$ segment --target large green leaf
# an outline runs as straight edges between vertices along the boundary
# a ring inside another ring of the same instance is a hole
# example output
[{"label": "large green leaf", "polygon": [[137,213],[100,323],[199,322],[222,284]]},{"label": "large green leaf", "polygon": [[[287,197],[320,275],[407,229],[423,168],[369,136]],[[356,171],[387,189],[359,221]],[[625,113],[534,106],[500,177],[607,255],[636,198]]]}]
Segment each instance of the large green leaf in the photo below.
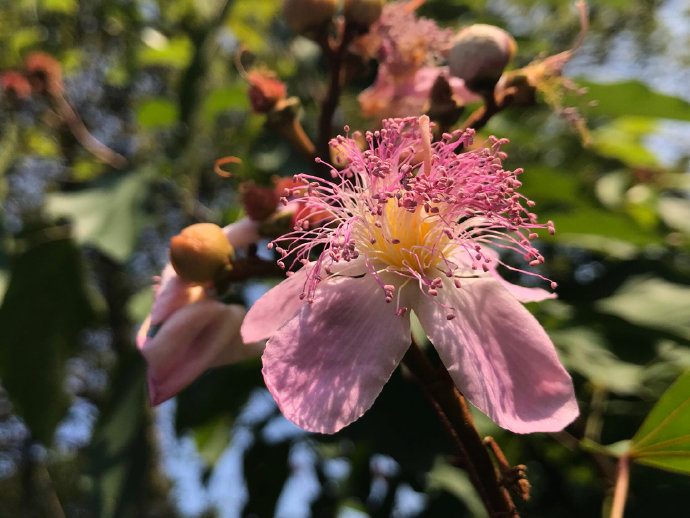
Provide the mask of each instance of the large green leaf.
[{"label": "large green leaf", "polygon": [[682,375],[662,396],[653,408],[632,440],[630,455],[637,462],[664,469],[690,475],[690,371]]},{"label": "large green leaf", "polygon": [[144,223],[143,203],[153,173],[151,169],[143,169],[134,173],[105,178],[96,182],[94,187],[75,192],[49,194],[46,198],[45,208],[47,213],[55,217],[68,217],[74,222],[76,240],[83,244],[89,244],[98,248],[106,254],[119,261],[126,261],[133,251],[139,231]]},{"label": "large green leaf", "polygon": [[597,308],[603,312],[616,315],[637,325],[670,332],[686,339],[690,339],[690,287],[673,283],[654,277],[637,276],[630,279],[612,296],[597,303]]},{"label": "large green leaf", "polygon": [[578,81],[580,85],[585,86],[589,89],[587,97],[597,101],[597,105],[590,110],[594,115],[627,116],[635,116],[674,119],[690,121],[690,104],[681,99],[655,92],[641,82],[635,81],[627,81],[604,84],[593,83],[584,81]]},{"label": "large green leaf", "polygon": [[68,407],[69,398],[64,391],[65,361],[77,350],[79,333],[95,319],[94,292],[88,289],[84,279],[80,253],[66,232],[67,227],[47,227],[30,235],[31,239],[18,243],[26,249],[13,257],[9,283],[0,310],[0,328],[2,332],[2,344],[0,348],[0,377],[9,394],[16,413],[22,416],[36,440],[47,444],[51,442],[54,430]]},{"label": "large green leaf", "polygon": [[586,328],[575,327],[566,330],[554,331],[549,334],[559,350],[560,356],[564,364],[569,371],[577,371],[594,384],[620,394],[631,394],[638,393],[641,389],[641,383],[642,367],[621,360],[608,350],[600,334]]}]

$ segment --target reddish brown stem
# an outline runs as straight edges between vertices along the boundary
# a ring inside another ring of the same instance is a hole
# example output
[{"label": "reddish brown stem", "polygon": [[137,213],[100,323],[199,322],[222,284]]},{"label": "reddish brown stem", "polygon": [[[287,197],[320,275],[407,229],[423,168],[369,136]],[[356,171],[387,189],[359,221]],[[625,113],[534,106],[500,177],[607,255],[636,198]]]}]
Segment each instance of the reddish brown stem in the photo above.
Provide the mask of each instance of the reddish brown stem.
[{"label": "reddish brown stem", "polygon": [[82,120],[78,114],[67,100],[62,94],[52,95],[51,96],[55,109],[72,134],[81,145],[100,160],[114,168],[119,169],[123,169],[127,164],[125,157],[114,151],[98,140],[89,132]]},{"label": "reddish brown stem", "polygon": [[[433,367],[422,350],[413,342],[402,361],[411,371],[433,404],[441,420],[456,446],[459,444],[458,451],[463,459],[463,463],[470,477],[491,518],[520,517],[507,490],[501,484],[501,479],[494,466],[475,426],[467,404],[445,369],[438,371]],[[450,426],[446,426],[446,419]]]}]

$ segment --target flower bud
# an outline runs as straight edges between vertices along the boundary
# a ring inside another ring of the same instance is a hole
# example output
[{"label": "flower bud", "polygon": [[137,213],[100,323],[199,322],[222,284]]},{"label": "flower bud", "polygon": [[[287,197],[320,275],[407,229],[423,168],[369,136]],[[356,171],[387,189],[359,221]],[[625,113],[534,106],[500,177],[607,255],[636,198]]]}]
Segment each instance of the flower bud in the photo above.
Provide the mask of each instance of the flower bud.
[{"label": "flower bud", "polygon": [[451,74],[464,80],[467,87],[478,93],[491,92],[506,66],[513,56],[517,48],[515,40],[504,30],[494,26],[483,24],[475,24],[463,29],[458,33],[450,50],[448,60]]},{"label": "flower bud", "polygon": [[268,113],[280,101],[286,98],[287,93],[285,84],[276,78],[268,71],[254,70],[248,73],[249,89],[248,94],[251,106],[255,113]]},{"label": "flower bud", "polygon": [[6,70],[0,77],[0,88],[4,94],[13,99],[26,99],[30,97],[31,93],[31,86],[25,76],[18,72],[13,70]]},{"label": "flower bud", "polygon": [[345,18],[348,21],[364,27],[368,27],[374,23],[380,16],[386,0],[345,0],[344,9]]},{"label": "flower bud", "polygon": [[283,0],[283,14],[286,22],[289,27],[296,32],[302,34],[332,19],[337,7],[338,0]]},{"label": "flower bud", "polygon": [[267,186],[262,186],[258,185],[253,182],[243,182],[239,189],[242,203],[247,214],[252,220],[259,221],[263,221],[274,213],[278,206],[280,197],[275,188]]},{"label": "flower bud", "polygon": [[199,223],[187,227],[178,235],[172,238],[170,244],[170,261],[175,271],[180,277],[189,282],[204,283],[215,281],[224,271],[232,269],[231,261],[234,255],[233,249],[220,227],[211,223]]}]

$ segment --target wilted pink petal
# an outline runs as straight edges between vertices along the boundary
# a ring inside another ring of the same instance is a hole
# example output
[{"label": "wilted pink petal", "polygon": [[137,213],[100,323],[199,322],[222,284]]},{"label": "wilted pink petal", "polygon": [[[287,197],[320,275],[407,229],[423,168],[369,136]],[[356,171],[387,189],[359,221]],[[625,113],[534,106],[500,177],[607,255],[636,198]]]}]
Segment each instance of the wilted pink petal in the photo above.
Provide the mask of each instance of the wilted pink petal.
[{"label": "wilted pink petal", "polygon": [[461,289],[454,289],[452,284],[439,291],[439,302],[452,305],[461,317],[446,321],[444,308],[428,298],[420,297],[414,308],[422,326],[439,353],[442,360],[458,387],[472,403],[504,428],[518,433],[558,431],[562,429],[579,415],[571,379],[560,363],[553,344],[539,323],[514,297],[492,278],[466,279]]},{"label": "wilted pink petal", "polygon": [[[173,396],[207,369],[216,366],[240,361],[246,357],[259,355],[263,347],[256,344],[244,345],[238,332],[245,312],[241,305],[227,305],[209,296],[206,287],[188,282],[179,277],[171,265],[167,264],[155,289],[154,301],[150,316],[145,321],[138,332],[136,342],[148,364],[149,392],[151,403],[155,405]],[[242,248],[261,239],[257,232],[258,222],[245,218],[225,227],[223,231],[233,248]]]},{"label": "wilted pink petal", "polygon": [[436,67],[430,66],[422,67],[410,76],[396,77],[389,73],[385,66],[380,66],[377,77],[374,84],[360,93],[358,97],[363,116],[376,118],[418,116],[428,110],[431,90],[437,77],[442,74],[447,77],[456,103],[461,106],[468,103],[481,100],[481,98],[467,89],[462,79],[449,76],[447,67]]},{"label": "wilted pink petal", "polygon": [[323,283],[312,304],[304,303],[296,314],[281,327],[268,342],[263,357],[263,370],[265,382],[286,417],[306,430],[323,433],[333,433],[357,419],[371,406],[408,348],[410,339],[409,316],[396,316],[389,305],[379,295],[380,287],[370,275],[358,278],[338,277]]}]

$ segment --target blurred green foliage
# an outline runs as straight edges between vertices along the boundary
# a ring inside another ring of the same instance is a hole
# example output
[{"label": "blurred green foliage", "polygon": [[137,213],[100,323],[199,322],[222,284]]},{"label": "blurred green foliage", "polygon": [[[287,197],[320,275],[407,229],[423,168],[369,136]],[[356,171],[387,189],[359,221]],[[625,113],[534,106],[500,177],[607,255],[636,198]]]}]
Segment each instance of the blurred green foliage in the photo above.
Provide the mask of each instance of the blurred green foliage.
[{"label": "blurred green foliage", "polygon": [[[224,516],[223,507],[188,489],[170,466],[181,444],[195,443],[200,487],[210,488],[228,449],[238,445],[238,430],[253,437],[239,454],[246,493],[239,516],[271,517],[293,477],[309,471],[316,487],[315,494],[300,493],[313,517],[339,517],[348,510],[372,517],[481,516],[482,509],[464,472],[453,465],[452,450],[426,400],[404,373],[397,371],[369,413],[336,436],[307,436],[283,424],[274,407],[257,419],[249,402],[264,391],[258,360],[207,372],[177,398],[174,412],[153,412],[146,401],[145,368],[133,345],[136,327],[150,306],[150,280],[165,264],[168,239],[186,225],[203,220],[227,223],[243,214],[236,192],[239,179],[266,183],[270,177],[305,171],[310,165],[250,112],[245,81],[234,65],[239,44],[253,53],[255,63],[273,69],[302,102],[305,129],[314,134],[326,67],[314,43],[291,34],[280,18],[280,0],[20,0],[0,0],[0,70],[19,69],[27,52],[42,49],[62,64],[68,98],[96,138],[127,157],[128,166],[117,172],[95,158],[76,141],[43,97],[12,103],[7,96],[0,98],[0,336],[0,516],[168,517],[193,507],[187,515]],[[582,416],[562,434],[522,436],[509,435],[478,414],[481,432],[495,436],[512,462],[526,464],[533,489],[531,501],[520,505],[525,516],[598,517],[608,504],[614,464],[578,443],[612,444],[625,439],[639,462],[687,474],[688,374],[679,380],[655,407],[656,400],[690,364],[690,194],[689,160],[690,104],[638,76],[601,81],[580,64],[577,72],[592,104],[584,109],[593,144],[585,148],[576,133],[547,107],[512,108],[493,118],[480,135],[508,137],[508,168],[522,167],[523,194],[536,201],[539,218],[554,220],[557,232],[539,245],[547,259],[542,272],[559,283],[559,299],[530,307],[551,335],[575,383]],[[452,28],[475,21],[497,24],[515,32],[519,47],[514,66],[522,66],[540,54],[566,50],[577,33],[576,14],[567,0],[493,2],[428,0],[419,11]],[[678,42],[666,41],[660,14],[666,2],[593,2],[587,51],[594,61],[614,54],[621,34],[633,35],[662,66],[679,69]],[[685,509],[690,478],[635,465],[626,517],[677,516]],[[362,130],[376,125],[360,116],[355,96],[374,79],[374,65],[346,89],[335,122]],[[230,181],[213,174],[213,161],[229,154],[243,159]],[[313,453],[308,469],[295,460],[297,446]],[[422,507],[416,511],[399,496],[406,492]],[[72,415],[86,404],[92,419]],[[381,469],[381,459],[391,459],[395,469]],[[688,12],[677,14],[690,31]],[[508,270],[505,278],[527,283]]]}]

